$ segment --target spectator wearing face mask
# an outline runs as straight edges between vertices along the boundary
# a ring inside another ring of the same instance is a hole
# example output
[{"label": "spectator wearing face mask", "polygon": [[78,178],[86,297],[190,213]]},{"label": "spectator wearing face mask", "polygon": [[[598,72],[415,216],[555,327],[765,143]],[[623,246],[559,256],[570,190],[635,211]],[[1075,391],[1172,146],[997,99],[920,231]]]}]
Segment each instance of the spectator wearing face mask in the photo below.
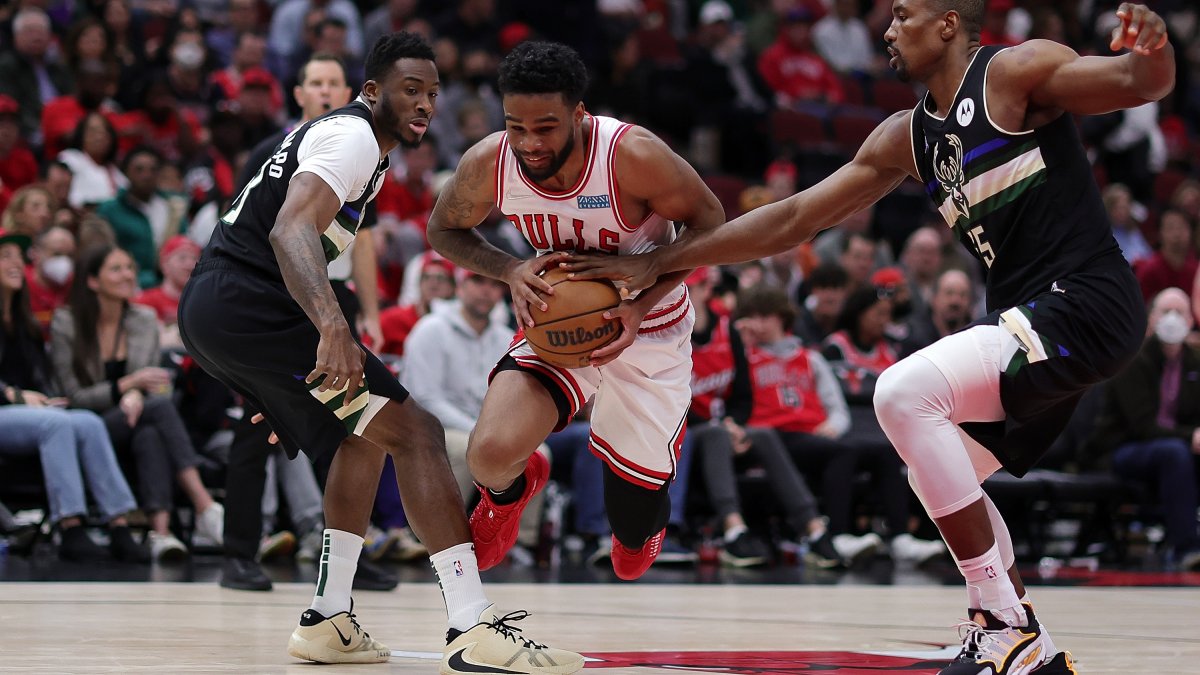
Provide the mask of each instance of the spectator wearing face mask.
[{"label": "spectator wearing face mask", "polygon": [[26,277],[33,317],[48,340],[50,322],[54,311],[66,304],[74,271],[74,258],[76,250],[76,238],[67,228],[54,226],[47,229],[37,236],[29,252],[30,262],[26,269]]},{"label": "spectator wearing face mask", "polygon": [[1156,489],[1166,521],[1166,542],[1173,551],[1180,569],[1200,570],[1200,534],[1197,530],[1198,491],[1196,473],[1196,458],[1200,451],[1200,352],[1184,342],[1195,322],[1187,295],[1179,288],[1169,288],[1158,293],[1150,308],[1149,325],[1152,332],[1135,360],[1108,384],[1106,408],[1095,437],[1101,444],[1100,449],[1111,451],[1111,467],[1118,475],[1148,483]]}]

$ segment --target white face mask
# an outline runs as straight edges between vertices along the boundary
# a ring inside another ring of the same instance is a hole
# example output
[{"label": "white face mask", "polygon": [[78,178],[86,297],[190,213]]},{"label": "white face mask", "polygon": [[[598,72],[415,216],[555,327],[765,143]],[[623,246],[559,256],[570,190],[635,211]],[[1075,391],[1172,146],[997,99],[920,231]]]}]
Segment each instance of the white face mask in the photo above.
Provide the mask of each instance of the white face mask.
[{"label": "white face mask", "polygon": [[175,46],[171,54],[173,61],[178,65],[184,68],[193,69],[200,67],[204,59],[204,49],[200,46],[194,43],[186,42]]},{"label": "white face mask", "polygon": [[42,275],[49,281],[55,285],[62,286],[66,284],[72,276],[74,269],[74,264],[72,260],[69,256],[61,255],[50,257],[42,261],[41,266]]},{"label": "white face mask", "polygon": [[1183,343],[1190,331],[1190,327],[1186,319],[1176,311],[1168,311],[1159,318],[1155,326],[1155,336],[1163,343],[1169,345],[1177,345]]}]

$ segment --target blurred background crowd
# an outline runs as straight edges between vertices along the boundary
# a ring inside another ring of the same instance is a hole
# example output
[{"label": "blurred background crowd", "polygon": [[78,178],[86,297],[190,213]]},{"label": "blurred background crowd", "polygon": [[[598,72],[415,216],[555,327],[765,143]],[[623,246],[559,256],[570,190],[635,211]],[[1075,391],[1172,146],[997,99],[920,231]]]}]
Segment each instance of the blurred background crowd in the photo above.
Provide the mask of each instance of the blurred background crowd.
[{"label": "blurred background crowd", "polygon": [[[501,285],[457,270],[429,249],[423,232],[438,191],[467,147],[504,126],[495,81],[498,61],[521,40],[551,39],[576,47],[592,71],[586,109],[645,125],[693,163],[732,217],[810,186],[841,166],[885,115],[916,105],[923,92],[894,78],[885,63],[882,36],[891,19],[891,0],[31,0],[14,0],[0,10],[0,383],[0,502],[43,509],[42,531],[67,559],[169,560],[209,547],[248,565],[279,554],[311,561],[319,536],[322,469],[260,449],[252,511],[250,533],[226,531],[226,473],[242,439],[252,443],[241,402],[191,364],[174,328],[178,296],[220,215],[258,167],[254,147],[358,93],[365,53],[378,36],[398,29],[419,32],[434,45],[442,87],[431,129],[421,148],[395,150],[391,171],[368,219],[371,245],[329,271],[360,303],[358,329],[417,399],[443,421],[454,468],[470,506],[473,490],[462,456],[492,367],[514,332]],[[982,269],[956,242],[914,182],[812,241],[770,259],[694,272],[688,281],[698,316],[693,406],[675,488],[671,533],[660,562],[754,566],[799,559],[820,567],[841,569],[872,553],[919,564],[944,554],[870,408],[874,381],[893,362],[983,315]],[[1200,202],[1200,8],[1186,0],[1149,0],[1167,20],[1179,67],[1175,91],[1160,103],[1078,121],[1120,246],[1136,272],[1152,314],[1145,350],[1121,381],[1092,395],[1051,454],[1041,486],[1071,476],[1095,478],[1120,509],[1158,525],[1155,564],[1200,567],[1196,495],[1200,430],[1200,333],[1196,333]],[[552,459],[554,485],[524,523],[516,563],[551,562],[565,553],[603,561],[607,539],[599,461],[588,452],[586,413],[541,448]],[[988,0],[984,44],[1016,44],[1034,37],[1062,42],[1085,54],[1106,54],[1116,4],[1097,0]],[[408,527],[386,469],[365,556],[378,560],[419,560],[425,552]],[[785,391],[763,385],[762,363],[800,360],[809,375]],[[521,257],[531,249],[496,212],[481,229],[491,242]],[[0,533],[21,530],[0,507]]]}]

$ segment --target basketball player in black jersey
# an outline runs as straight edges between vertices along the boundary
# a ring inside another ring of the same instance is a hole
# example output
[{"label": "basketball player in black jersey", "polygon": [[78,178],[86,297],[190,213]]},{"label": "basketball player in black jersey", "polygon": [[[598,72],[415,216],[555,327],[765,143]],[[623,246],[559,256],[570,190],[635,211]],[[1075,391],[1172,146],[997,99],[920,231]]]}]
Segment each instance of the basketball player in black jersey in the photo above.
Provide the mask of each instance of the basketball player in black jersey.
[{"label": "basketball player in black jersey", "polygon": [[978,484],[1001,466],[1022,476],[1059,434],[1084,391],[1117,373],[1135,354],[1145,334],[1146,314],[1135,279],[1120,253],[1070,116],[1102,113],[1162,99],[1174,86],[1175,64],[1164,21],[1145,6],[1121,3],[1111,38],[1112,57],[1081,57],[1064,45],[1037,39],[1005,50],[978,44],[985,0],[893,0],[893,20],[885,35],[891,66],[903,80],[923,83],[930,91],[918,107],[887,118],[864,143],[853,160],[818,185],[709,231],[684,234],[676,243],[637,257],[577,258],[563,265],[581,278],[609,277],[640,289],[669,271],[762,258],[792,248],[881,198],[910,176],[921,182],[956,235],[987,268],[988,317],[901,361],[883,373],[876,390],[875,407],[882,427],[909,467],[910,483],[941,530],[967,582],[972,621],[959,654],[941,675],[1015,675],[1075,672],[1068,655],[1057,651],[1034,615],[1015,567],[1008,529]]},{"label": "basketball player in black jersey", "polygon": [[526,614],[498,615],[482,591],[463,502],[447,461],[442,425],[413,401],[381,362],[356,341],[331,289],[326,266],[349,246],[362,222],[364,207],[376,196],[388,167],[388,153],[399,144],[419,144],[433,113],[440,83],[432,49],[416,34],[396,33],[379,38],[366,60],[366,82],[355,101],[296,127],[279,145],[225,212],[180,301],[180,333],[189,352],[204,369],[246,397],[261,413],[291,457],[302,450],[313,459],[333,452],[324,501],[326,528],[315,597],[290,638],[289,653],[298,658],[327,663],[387,662],[391,651],[362,630],[354,617],[350,589],[386,453],[392,456],[401,493],[414,530],[429,549],[448,610],[449,626],[441,673],[570,673],[583,667],[582,656],[516,638],[510,623]]}]

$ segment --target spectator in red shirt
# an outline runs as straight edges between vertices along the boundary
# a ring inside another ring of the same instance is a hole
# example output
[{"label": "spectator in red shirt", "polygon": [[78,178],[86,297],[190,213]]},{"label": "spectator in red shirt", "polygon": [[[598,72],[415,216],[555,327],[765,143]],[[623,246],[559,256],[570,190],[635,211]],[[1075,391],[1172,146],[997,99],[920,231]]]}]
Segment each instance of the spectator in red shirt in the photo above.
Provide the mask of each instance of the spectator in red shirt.
[{"label": "spectator in red shirt", "polygon": [[1135,269],[1140,286],[1147,304],[1157,296],[1160,291],[1173,287],[1192,290],[1199,263],[1192,245],[1192,235],[1193,225],[1187,215],[1175,209],[1170,209],[1163,212],[1160,221],[1159,248],[1152,257],[1141,262]]},{"label": "spectator in red shirt", "polygon": [[116,106],[108,99],[116,90],[116,66],[99,60],[90,59],[81,62],[76,70],[76,90],[74,94],[61,96],[51,100],[43,107],[41,121],[44,144],[43,155],[46,159],[57,157],[58,153],[69,147],[75,128],[89,111],[99,111],[120,131],[123,126],[122,118]]},{"label": "spectator in red shirt", "polygon": [[164,277],[161,285],[142,291],[132,302],[143,305],[153,308],[161,324],[161,345],[168,348],[182,345],[177,328],[179,299],[183,289],[189,279],[201,252],[200,246],[185,235],[175,235],[164,243],[159,253],[159,264]]},{"label": "spectator in red shirt", "polygon": [[76,246],[76,239],[70,231],[63,227],[51,226],[36,237],[29,251],[30,264],[26,268],[26,277],[32,311],[46,339],[49,339],[49,327],[54,311],[66,304],[74,274]]},{"label": "spectator in red shirt", "polygon": [[232,54],[232,61],[229,66],[212,74],[209,81],[220,90],[226,100],[237,100],[247,79],[251,78],[251,74],[270,89],[271,102],[274,110],[281,110],[284,102],[280,83],[264,68],[266,53],[266,39],[263,35],[252,32],[244,32],[238,36],[236,46]]},{"label": "spectator in red shirt", "polygon": [[431,302],[436,299],[449,299],[454,297],[456,285],[453,265],[434,251],[430,250],[413,261],[412,265],[419,266],[420,272],[418,284],[420,299],[412,304],[392,307],[381,312],[380,320],[384,341],[378,351],[382,354],[403,356],[405,340],[419,319],[430,311]]},{"label": "spectator in red shirt", "polygon": [[198,119],[189,111],[179,108],[177,100],[165,75],[160,72],[150,78],[143,91],[142,104],[139,108],[124,114],[117,126],[123,130],[122,150],[126,151],[139,145],[149,145],[159,152],[167,163],[176,164],[192,156],[197,150],[201,133],[201,128]]},{"label": "spectator in red shirt", "polygon": [[841,103],[844,99],[844,92],[835,72],[813,49],[811,39],[813,14],[805,8],[794,8],[785,15],[776,41],[761,54],[758,64],[759,72],[775,94],[778,105],[782,107],[790,107],[799,102],[812,102],[832,104]]},{"label": "spectator in red shirt", "polygon": [[15,190],[36,181],[38,168],[36,159],[21,138],[19,123],[19,104],[10,96],[0,94],[0,213],[6,208]]},{"label": "spectator in red shirt", "polygon": [[432,187],[432,180],[438,156],[437,144],[432,136],[427,136],[419,147],[402,149],[405,171],[402,179],[398,180],[389,172],[376,200],[379,224],[375,231],[380,270],[381,295],[385,301],[395,301],[401,291],[404,268],[408,261],[429,248],[426,238],[426,227],[435,199]]},{"label": "spectator in red shirt", "polygon": [[1007,28],[1008,15],[1014,7],[1014,0],[989,0],[983,24],[980,33],[980,45],[991,45],[1012,46],[1023,41],[1019,38],[1009,34]]}]

